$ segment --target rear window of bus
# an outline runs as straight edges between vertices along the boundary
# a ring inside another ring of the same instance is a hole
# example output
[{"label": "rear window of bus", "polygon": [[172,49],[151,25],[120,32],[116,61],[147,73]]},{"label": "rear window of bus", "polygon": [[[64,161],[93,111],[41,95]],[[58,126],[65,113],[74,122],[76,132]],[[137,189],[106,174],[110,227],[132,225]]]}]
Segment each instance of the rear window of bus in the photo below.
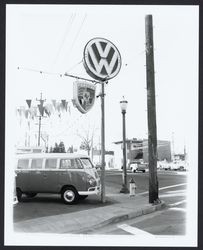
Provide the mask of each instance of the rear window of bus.
[{"label": "rear window of bus", "polygon": [[28,169],[29,163],[29,159],[19,159],[18,162],[17,168],[20,169]]}]

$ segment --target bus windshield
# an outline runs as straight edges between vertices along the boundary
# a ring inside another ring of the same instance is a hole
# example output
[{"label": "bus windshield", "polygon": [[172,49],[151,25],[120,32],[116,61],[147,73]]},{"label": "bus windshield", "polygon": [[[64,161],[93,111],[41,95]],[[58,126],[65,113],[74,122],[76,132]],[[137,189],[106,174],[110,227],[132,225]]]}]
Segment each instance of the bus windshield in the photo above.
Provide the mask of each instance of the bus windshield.
[{"label": "bus windshield", "polygon": [[93,166],[89,158],[80,158],[81,161],[85,169],[89,169],[94,167]]}]

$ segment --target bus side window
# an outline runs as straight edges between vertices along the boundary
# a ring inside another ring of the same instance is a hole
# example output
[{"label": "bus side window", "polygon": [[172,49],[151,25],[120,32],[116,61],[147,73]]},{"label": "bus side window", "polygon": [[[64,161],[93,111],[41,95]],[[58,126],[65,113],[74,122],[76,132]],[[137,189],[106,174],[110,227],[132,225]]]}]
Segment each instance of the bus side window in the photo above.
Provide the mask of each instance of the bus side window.
[{"label": "bus side window", "polygon": [[71,163],[70,159],[61,159],[60,164],[60,169],[70,169],[71,167]]},{"label": "bus side window", "polygon": [[42,169],[42,167],[43,159],[32,159],[31,165],[31,169]]},{"label": "bus side window", "polygon": [[57,159],[46,159],[45,165],[45,169],[56,169],[57,165]]},{"label": "bus side window", "polygon": [[83,167],[81,163],[80,163],[78,159],[62,159],[60,163],[60,169],[83,169]]},{"label": "bus side window", "polygon": [[80,159],[75,159],[76,168],[81,169],[83,169],[83,166],[79,160]]},{"label": "bus side window", "polygon": [[29,163],[29,159],[19,159],[18,162],[17,169],[28,169]]}]

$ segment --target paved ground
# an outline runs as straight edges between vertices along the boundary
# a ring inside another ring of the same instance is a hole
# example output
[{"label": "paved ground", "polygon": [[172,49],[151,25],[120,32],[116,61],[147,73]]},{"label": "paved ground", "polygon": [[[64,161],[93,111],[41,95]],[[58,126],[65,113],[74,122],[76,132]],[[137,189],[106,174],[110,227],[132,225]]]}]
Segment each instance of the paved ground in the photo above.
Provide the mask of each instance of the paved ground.
[{"label": "paved ground", "polygon": [[[101,196],[89,196],[86,200],[80,201],[75,205],[70,205],[68,206],[64,205],[60,198],[60,195],[40,194],[33,198],[28,198],[24,197],[22,202],[17,204],[14,209],[14,222],[18,222],[36,218],[76,212],[93,209],[99,207],[107,206],[118,202],[113,198],[114,194],[118,194],[121,188],[122,178],[121,172],[108,171],[106,177],[106,193],[110,195],[111,199],[107,199],[106,204],[101,204]],[[177,172],[163,171],[158,173],[159,181],[159,185],[160,189],[164,187],[186,182],[186,177],[183,172],[179,174]],[[148,196],[148,173],[137,173],[133,174],[128,172],[128,181],[133,177],[136,182],[137,188],[136,193],[145,193],[146,196]],[[175,191],[178,187],[174,187]]]},{"label": "paved ground", "polygon": [[23,221],[14,223],[14,230],[18,232],[31,232],[64,233],[83,233],[87,230],[100,227],[110,223],[114,223],[121,220],[133,218],[139,216],[153,212],[160,209],[166,204],[162,203],[156,205],[148,204],[148,198],[139,195],[129,198],[129,196],[124,194],[120,194],[112,196],[106,196],[110,200],[115,204],[91,209],[91,213],[89,210],[85,210],[73,213],[42,217]]},{"label": "paved ground", "polygon": [[[51,196],[45,199],[39,195],[38,202],[34,203],[29,199],[17,205],[18,209],[14,214],[14,229],[18,232],[36,232],[59,233],[84,233],[88,232],[89,228],[94,229],[113,223],[123,221],[127,219],[130,219],[159,210],[165,207],[165,202],[156,205],[148,203],[148,191],[142,192],[133,197],[129,197],[129,195],[119,193],[117,182],[113,188],[109,186],[106,190],[107,196],[107,200],[106,204],[100,204],[100,197],[86,200],[81,203],[81,205],[64,206],[61,202],[60,197],[56,196]],[[21,211],[20,206],[24,207],[31,208],[34,215],[32,218],[28,217],[24,217],[24,219],[18,220],[17,211]],[[60,213],[56,212],[47,216],[46,208],[52,206],[54,204],[61,207]],[[44,209],[39,217],[37,208],[35,204],[43,204]],[[147,178],[146,173],[145,175],[135,175],[138,179],[143,176],[145,182]],[[175,184],[174,191],[172,186],[171,192],[176,191],[177,186]],[[160,189],[165,189],[162,184]],[[181,178],[182,182],[186,178]],[[117,180],[116,179],[113,175],[113,180]],[[174,181],[174,176],[172,176],[172,180]],[[84,209],[85,205],[86,201],[86,209]],[[180,184],[184,186],[184,183]],[[142,191],[141,187],[140,191]]]}]

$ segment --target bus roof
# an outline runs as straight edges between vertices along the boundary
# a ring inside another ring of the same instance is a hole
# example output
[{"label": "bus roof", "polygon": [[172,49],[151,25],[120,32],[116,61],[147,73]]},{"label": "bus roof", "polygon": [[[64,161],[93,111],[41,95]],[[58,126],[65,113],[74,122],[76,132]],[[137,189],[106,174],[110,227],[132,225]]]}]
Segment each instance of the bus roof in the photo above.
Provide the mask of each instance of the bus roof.
[{"label": "bus roof", "polygon": [[16,156],[18,160],[19,159],[26,159],[30,158],[34,159],[43,158],[70,158],[68,159],[77,158],[89,158],[89,156],[80,154],[72,153],[28,153],[24,154],[20,154]]}]

